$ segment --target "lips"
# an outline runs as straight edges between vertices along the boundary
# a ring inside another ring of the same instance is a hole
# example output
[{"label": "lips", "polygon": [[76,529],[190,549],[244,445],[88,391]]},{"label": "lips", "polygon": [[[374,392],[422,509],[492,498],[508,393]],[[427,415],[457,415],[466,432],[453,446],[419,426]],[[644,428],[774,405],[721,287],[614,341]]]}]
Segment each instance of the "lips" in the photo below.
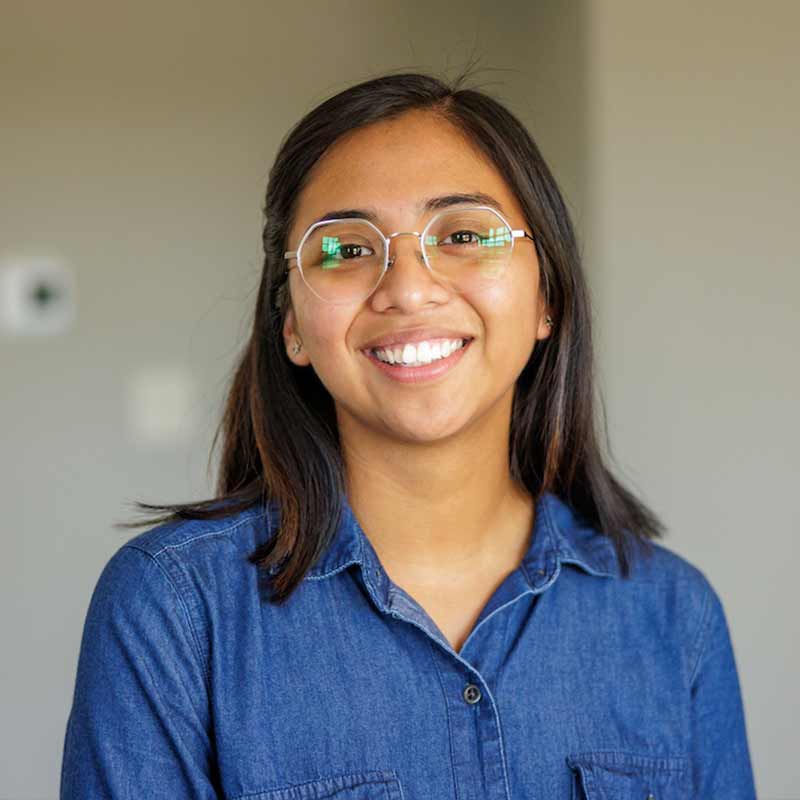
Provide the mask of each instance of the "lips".
[{"label": "lips", "polygon": [[427,328],[413,328],[394,331],[377,337],[367,342],[361,349],[367,351],[389,347],[401,347],[407,344],[415,344],[420,341],[442,339],[461,339],[470,340],[474,338],[470,334],[453,329],[441,327],[442,328],[425,327]]},{"label": "lips", "polygon": [[452,352],[448,357],[417,366],[407,366],[403,364],[391,364],[381,361],[370,351],[364,351],[365,357],[386,376],[394,381],[404,384],[424,384],[435,381],[443,376],[456,367],[470,347],[472,339],[468,339],[462,347]]}]

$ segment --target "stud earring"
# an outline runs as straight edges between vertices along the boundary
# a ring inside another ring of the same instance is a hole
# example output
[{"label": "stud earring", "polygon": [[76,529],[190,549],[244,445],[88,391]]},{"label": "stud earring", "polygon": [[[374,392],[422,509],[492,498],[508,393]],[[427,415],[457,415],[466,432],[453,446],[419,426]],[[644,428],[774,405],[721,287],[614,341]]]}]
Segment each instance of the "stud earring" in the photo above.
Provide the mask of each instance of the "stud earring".
[{"label": "stud earring", "polygon": [[546,325],[548,325],[548,327],[552,327],[554,323],[552,319],[549,315],[547,315],[545,321]]},{"label": "stud earring", "polygon": [[302,344],[297,340],[295,340],[292,351],[296,356],[300,351],[302,348]]}]

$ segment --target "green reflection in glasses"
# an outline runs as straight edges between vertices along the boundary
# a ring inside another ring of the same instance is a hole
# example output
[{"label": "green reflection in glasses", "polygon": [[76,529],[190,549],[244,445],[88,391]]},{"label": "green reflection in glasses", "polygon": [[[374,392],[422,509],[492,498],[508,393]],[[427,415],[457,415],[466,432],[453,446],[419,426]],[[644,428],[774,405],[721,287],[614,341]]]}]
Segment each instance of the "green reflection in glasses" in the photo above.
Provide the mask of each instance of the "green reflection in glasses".
[{"label": "green reflection in glasses", "polygon": [[[507,227],[503,226],[498,228],[489,228],[489,233],[485,236],[477,235],[479,245],[483,247],[506,247],[512,240],[512,236],[510,231]],[[437,236],[430,234],[425,237],[425,244],[434,247],[439,246],[439,240]]]},{"label": "green reflection in glasses", "polygon": [[337,266],[339,261],[338,257],[340,252],[340,238],[337,236],[323,236],[322,241],[321,248],[323,252],[322,264],[321,265],[323,269]]},{"label": "green reflection in glasses", "polygon": [[505,227],[495,229],[490,227],[488,236],[479,238],[482,246],[491,247],[505,247],[512,239],[509,229]]}]

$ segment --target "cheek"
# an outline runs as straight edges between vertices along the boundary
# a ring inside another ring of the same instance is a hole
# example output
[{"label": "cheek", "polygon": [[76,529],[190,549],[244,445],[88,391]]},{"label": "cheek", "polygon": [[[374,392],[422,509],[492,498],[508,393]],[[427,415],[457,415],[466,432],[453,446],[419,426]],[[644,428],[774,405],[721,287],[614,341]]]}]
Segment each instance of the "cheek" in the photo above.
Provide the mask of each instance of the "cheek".
[{"label": "cheek", "polygon": [[480,292],[471,293],[471,303],[483,316],[499,325],[505,322],[516,327],[525,326],[535,327],[535,318],[537,311],[538,282],[536,277],[520,269],[515,276],[509,275],[500,282],[484,286]]},{"label": "cheek", "polygon": [[318,361],[323,365],[334,360],[336,354],[346,345],[346,335],[352,319],[352,311],[325,303],[312,296],[303,297],[296,306],[300,329],[303,334],[303,341],[312,359]]},{"label": "cheek", "polygon": [[470,303],[481,318],[487,347],[505,361],[520,361],[525,364],[535,343],[537,326],[536,279],[525,274],[513,279],[505,280],[501,283],[487,287],[479,294],[473,294],[470,298]]},{"label": "cheek", "polygon": [[321,332],[325,330],[334,307],[321,301],[304,286],[300,284],[299,278],[292,290],[292,298],[297,326],[310,348],[312,340],[320,340]]}]

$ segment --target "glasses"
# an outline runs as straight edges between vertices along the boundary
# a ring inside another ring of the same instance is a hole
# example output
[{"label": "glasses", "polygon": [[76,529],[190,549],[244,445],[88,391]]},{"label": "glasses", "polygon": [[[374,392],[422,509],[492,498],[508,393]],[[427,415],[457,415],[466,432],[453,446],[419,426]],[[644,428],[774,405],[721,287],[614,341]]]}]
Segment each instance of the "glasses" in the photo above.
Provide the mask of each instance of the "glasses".
[{"label": "glasses", "polygon": [[396,232],[386,236],[371,222],[362,218],[324,220],[313,224],[305,231],[296,251],[286,251],[283,258],[296,260],[296,266],[287,266],[287,272],[297,266],[305,285],[320,299],[335,306],[363,302],[374,292],[389,267],[395,263],[395,257],[389,257],[389,242],[397,236],[410,235],[418,238],[423,262],[433,276],[451,290],[460,293],[477,290],[502,278],[510,261],[516,238],[536,240],[523,229],[513,229],[500,213],[487,205],[442,210],[428,222],[422,232]]}]

